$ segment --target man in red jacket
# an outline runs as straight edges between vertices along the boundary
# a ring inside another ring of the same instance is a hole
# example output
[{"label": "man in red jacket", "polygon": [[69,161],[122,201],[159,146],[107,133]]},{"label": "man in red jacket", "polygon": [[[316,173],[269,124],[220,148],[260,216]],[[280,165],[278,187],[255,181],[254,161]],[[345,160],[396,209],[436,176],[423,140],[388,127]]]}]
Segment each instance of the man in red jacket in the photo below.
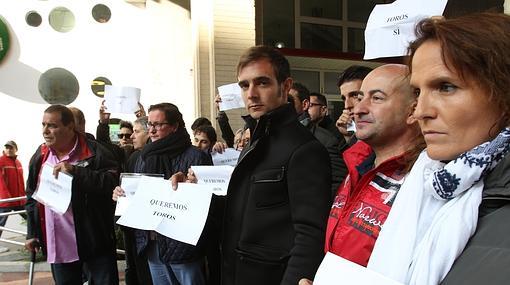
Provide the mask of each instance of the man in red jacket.
[{"label": "man in red jacket", "polygon": [[[0,158],[0,199],[14,198],[16,197],[25,196],[25,191],[23,173],[21,164],[17,158],[17,144],[13,141],[7,141],[4,146],[3,154]],[[17,201],[0,203],[0,213],[5,213],[14,210],[22,210],[25,203],[25,199]],[[5,226],[8,216],[0,216],[0,225],[1,227]],[[6,251],[6,248],[0,246],[0,252]],[[2,233],[0,229],[0,237]]]},{"label": "man in red jacket", "polygon": [[344,157],[349,173],[337,192],[329,217],[326,235],[325,250],[364,266],[368,263],[373,247],[406,174],[423,146],[421,132],[413,116],[416,99],[409,84],[408,69],[405,65],[389,64],[375,69],[364,79],[358,95],[358,102],[353,110],[357,129],[356,136],[360,141],[344,152]]}]

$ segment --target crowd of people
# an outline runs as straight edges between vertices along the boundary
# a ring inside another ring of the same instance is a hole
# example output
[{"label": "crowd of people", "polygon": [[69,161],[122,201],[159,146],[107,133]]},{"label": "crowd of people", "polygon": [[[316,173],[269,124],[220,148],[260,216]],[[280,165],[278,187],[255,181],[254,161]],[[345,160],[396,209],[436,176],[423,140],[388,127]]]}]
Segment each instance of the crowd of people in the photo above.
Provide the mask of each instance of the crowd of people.
[{"label": "crowd of people", "polygon": [[[100,108],[96,137],[85,132],[85,117],[78,108],[51,105],[43,112],[42,127],[43,143],[35,152],[30,162],[26,189],[20,163],[16,160],[17,144],[7,141],[0,162],[0,198],[23,196],[26,190],[27,231],[26,249],[43,251],[57,284],[118,284],[114,222],[115,201],[126,194],[119,180],[120,173],[160,174],[178,191],[177,182],[197,182],[190,166],[213,165],[212,155],[231,147],[241,152],[230,179],[226,196],[213,196],[202,235],[194,246],[151,231],[122,227],[127,265],[125,275],[127,284],[221,284],[226,285],[275,284],[310,285],[327,251],[404,284],[506,284],[510,278],[509,198],[510,102],[507,87],[510,83],[510,16],[491,13],[478,13],[452,19],[434,18],[422,20],[416,27],[417,39],[410,43],[408,64],[386,64],[373,69],[363,66],[351,66],[342,73],[336,84],[346,106],[336,122],[328,113],[326,97],[291,79],[289,62],[277,49],[265,46],[254,46],[244,51],[237,65],[238,82],[246,108],[243,128],[233,131],[226,113],[218,110],[217,123],[221,131],[220,139],[209,118],[198,118],[191,127],[192,137],[188,132],[178,106],[167,102],[151,105],[146,113],[141,103],[133,123],[121,121],[117,144],[111,141],[109,132],[110,115],[102,104]],[[61,172],[73,175],[71,205],[63,215],[32,198],[39,184],[41,168],[46,164],[52,165],[55,177]],[[0,212],[19,209],[25,201],[0,204]],[[0,227],[5,224],[6,217],[0,217]],[[219,95],[214,98],[217,105],[222,101]],[[340,284],[347,276],[337,276]]]}]

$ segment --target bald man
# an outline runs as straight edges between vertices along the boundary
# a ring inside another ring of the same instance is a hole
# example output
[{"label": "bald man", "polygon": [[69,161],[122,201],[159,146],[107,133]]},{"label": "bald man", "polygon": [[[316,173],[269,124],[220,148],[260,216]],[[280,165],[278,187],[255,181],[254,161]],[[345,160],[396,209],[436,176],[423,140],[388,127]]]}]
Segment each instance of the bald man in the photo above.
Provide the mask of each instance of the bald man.
[{"label": "bald man", "polygon": [[353,109],[357,130],[356,135],[359,141],[343,153],[349,173],[341,185],[333,203],[328,221],[325,250],[366,267],[376,240],[390,210],[393,202],[406,174],[423,146],[423,141],[418,124],[412,115],[417,98],[413,93],[409,83],[408,68],[404,65],[390,64],[374,69],[363,81],[360,90],[357,94],[357,103]]}]

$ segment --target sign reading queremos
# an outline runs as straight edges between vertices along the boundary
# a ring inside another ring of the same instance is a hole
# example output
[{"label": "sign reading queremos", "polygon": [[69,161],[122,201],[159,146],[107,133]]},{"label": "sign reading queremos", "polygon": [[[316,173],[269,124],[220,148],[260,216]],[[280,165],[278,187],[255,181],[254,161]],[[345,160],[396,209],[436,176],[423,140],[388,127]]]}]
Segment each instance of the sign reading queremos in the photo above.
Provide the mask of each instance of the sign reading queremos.
[{"label": "sign reading queremos", "polygon": [[196,245],[204,227],[208,214],[212,193],[207,186],[190,183],[179,183],[177,191],[172,189],[170,181],[156,177],[141,176],[135,195],[130,199],[130,204],[116,223],[121,225],[133,228],[145,230],[153,230],[167,237],[189,244]]}]

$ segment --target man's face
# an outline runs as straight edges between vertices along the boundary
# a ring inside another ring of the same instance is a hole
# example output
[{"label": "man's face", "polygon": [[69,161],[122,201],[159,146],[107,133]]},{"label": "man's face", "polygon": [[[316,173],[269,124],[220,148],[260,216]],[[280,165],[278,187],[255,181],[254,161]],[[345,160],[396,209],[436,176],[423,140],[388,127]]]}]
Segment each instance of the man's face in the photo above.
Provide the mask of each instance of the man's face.
[{"label": "man's face", "polygon": [[143,127],[138,123],[134,123],[133,126],[133,132],[131,136],[131,138],[133,145],[134,149],[140,149],[144,147],[149,137],[149,133],[145,131]]},{"label": "man's face", "polygon": [[327,106],[324,105],[320,103],[317,97],[312,95],[311,97],[310,95],[310,106],[308,109],[308,111],[311,121],[315,123],[318,123],[326,116],[327,112]]},{"label": "man's face", "polygon": [[211,148],[212,147],[210,139],[207,137],[206,133],[202,132],[196,132],[194,135],[193,145],[203,151],[209,151]]},{"label": "man's face", "polygon": [[152,143],[167,136],[175,132],[178,126],[174,125],[170,125],[166,119],[165,113],[159,110],[150,110],[148,117],[149,133]]},{"label": "man's face", "polygon": [[298,94],[298,91],[294,89],[290,89],[289,93],[288,94],[293,97],[294,101],[294,107],[296,111],[297,114],[300,115],[308,110],[309,106],[309,101],[306,99],[302,101],[301,102],[300,98]]},{"label": "man's face", "polygon": [[265,59],[261,59],[250,63],[240,70],[238,77],[239,85],[242,90],[243,99],[247,110],[251,117],[255,119],[259,119],[263,115],[287,103],[287,95],[292,84],[292,79],[288,78],[283,83],[278,84],[274,71],[269,61]]},{"label": "man's face", "polygon": [[390,143],[397,137],[404,133],[409,126],[407,122],[412,112],[413,104],[412,95],[403,91],[399,88],[402,81],[403,76],[392,69],[376,69],[369,74],[363,82],[358,98],[358,102],[354,108],[354,117],[357,129],[356,136],[359,139],[364,141],[373,147],[383,146]]},{"label": "man's face", "polygon": [[126,127],[122,128],[121,128],[118,134],[119,142],[120,146],[123,146],[128,145],[133,143],[132,139],[131,138],[133,132],[128,128],[124,128]]},{"label": "man's face", "polygon": [[9,145],[5,145],[4,147],[4,151],[3,151],[5,156],[10,157],[15,157],[16,155],[16,151],[17,151],[13,146]]},{"label": "man's face", "polygon": [[345,106],[344,108],[348,110],[352,113],[354,107],[357,103],[358,101],[357,96],[362,84],[362,80],[351,80],[353,81],[344,82],[339,88],[340,94],[342,98],[344,101]]},{"label": "man's face", "polygon": [[74,136],[74,123],[70,123],[66,126],[64,126],[61,120],[61,115],[57,112],[52,113],[44,113],[42,123],[42,131],[43,137],[47,146],[57,150],[60,150],[67,146],[69,142]]}]

